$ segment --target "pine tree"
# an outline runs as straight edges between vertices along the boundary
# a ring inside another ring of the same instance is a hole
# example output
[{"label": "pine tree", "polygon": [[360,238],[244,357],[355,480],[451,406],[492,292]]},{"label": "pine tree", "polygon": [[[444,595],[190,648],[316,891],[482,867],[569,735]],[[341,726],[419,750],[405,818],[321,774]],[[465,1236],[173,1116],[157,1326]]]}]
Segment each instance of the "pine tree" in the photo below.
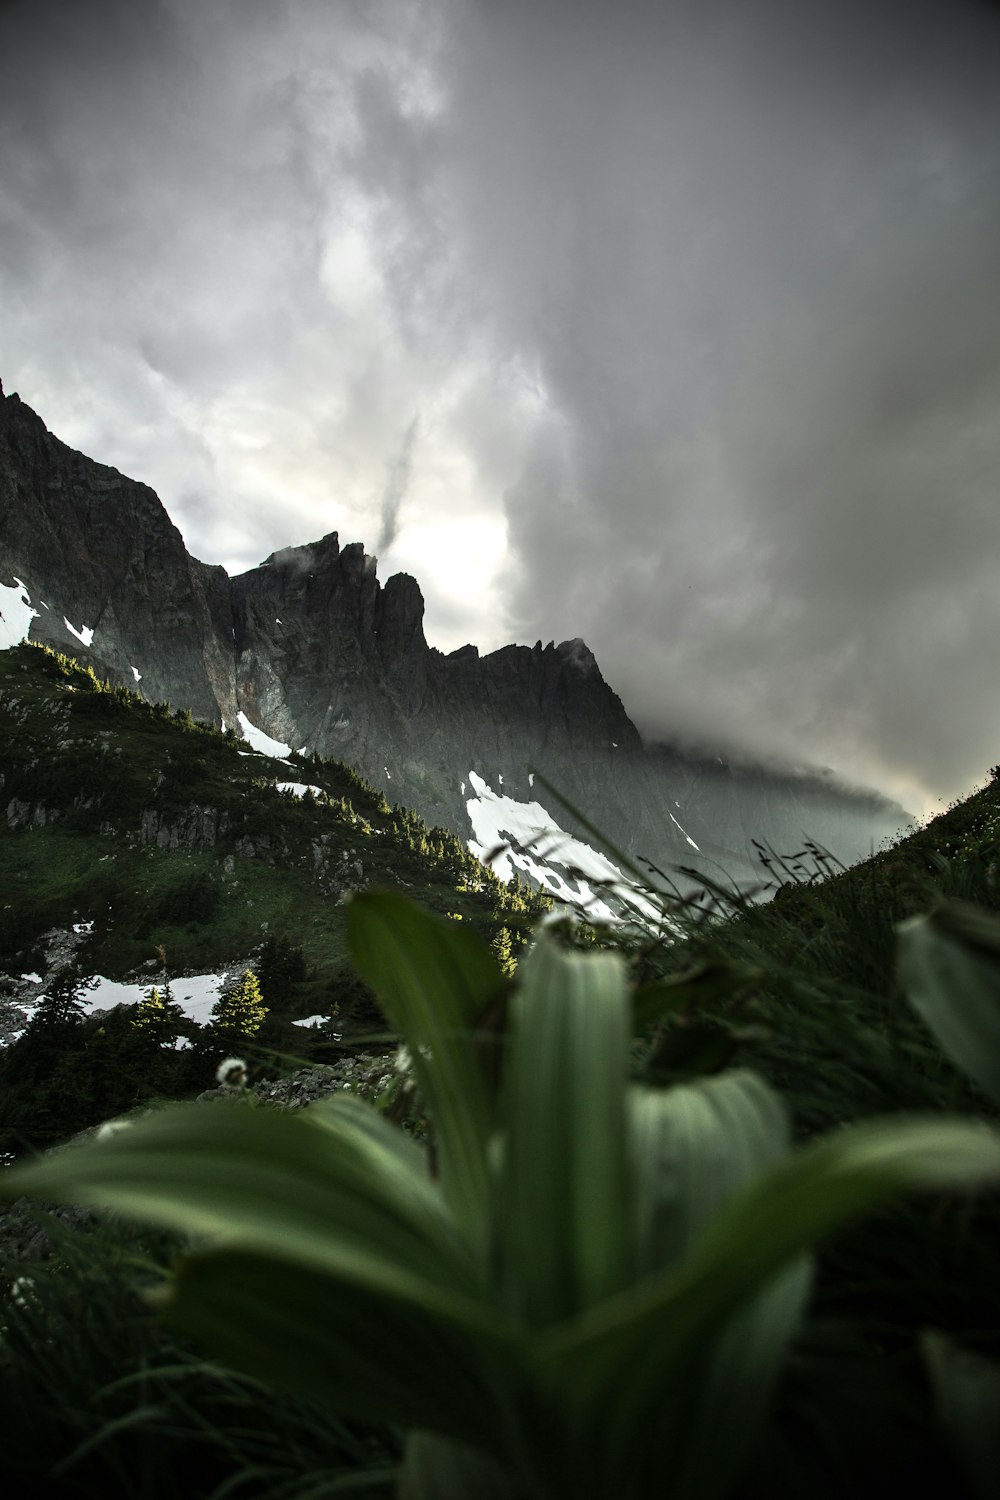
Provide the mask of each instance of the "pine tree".
[{"label": "pine tree", "polygon": [[517,960],[514,950],[514,945],[510,929],[504,925],[497,933],[490,946],[503,975],[512,976],[517,967]]},{"label": "pine tree", "polygon": [[211,1012],[209,1026],[219,1037],[234,1038],[249,1038],[259,1031],[267,1014],[256,973],[247,968],[240,980],[231,986],[220,998]]},{"label": "pine tree", "polygon": [[0,1149],[19,1151],[27,1144],[43,1148],[88,1125],[86,1106],[82,1097],[80,1068],[86,1044],[86,1008],[80,993],[87,987],[77,971],[66,969],[48,982],[47,989],[23,1035],[0,1056]]},{"label": "pine tree", "polygon": [[171,1042],[180,1034],[186,1019],[180,1005],[173,1001],[168,984],[162,992],[154,985],[133,1009],[131,1015],[132,1026],[152,1036],[161,1044]]}]

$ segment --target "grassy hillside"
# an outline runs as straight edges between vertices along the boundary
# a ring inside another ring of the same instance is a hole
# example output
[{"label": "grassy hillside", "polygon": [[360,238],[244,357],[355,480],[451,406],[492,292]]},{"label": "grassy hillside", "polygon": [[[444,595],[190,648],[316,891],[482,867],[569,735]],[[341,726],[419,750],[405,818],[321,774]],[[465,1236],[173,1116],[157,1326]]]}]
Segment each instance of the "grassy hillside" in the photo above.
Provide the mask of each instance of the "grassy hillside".
[{"label": "grassy hillside", "polygon": [[[0,655],[0,854],[0,972],[11,974],[44,967],[44,933],[85,921],[94,923],[83,960],[89,971],[119,979],[154,961],[163,948],[172,973],[210,970],[253,954],[265,934],[285,936],[301,946],[310,975],[294,996],[307,1013],[335,1001],[345,983],[343,899],[351,890],[377,885],[417,892],[429,908],[467,922],[491,941],[506,927],[515,942],[544,905],[531,892],[504,886],[447,831],[427,828],[416,815],[394,806],[343,764],[294,755],[285,763],[251,752],[245,742],[118,688],[110,689],[70,659],[27,644]],[[282,780],[316,788],[302,796],[276,790]]]},{"label": "grassy hillside", "polygon": [[835,870],[817,848],[781,854],[761,848],[761,877],[777,889],[767,904],[732,899],[720,888],[673,911],[681,932],[674,943],[639,945],[634,958],[636,978],[645,982],[690,973],[684,1007],[661,1027],[649,1054],[648,1069],[667,1082],[734,1062],[761,1070],[790,1101],[797,1130],[804,1136],[838,1122],[892,1109],[942,1108],[977,1103],[972,1086],[950,1066],[907,1002],[897,976],[897,928],[902,921],[953,899],[1000,912],[1000,779],[993,774],[987,784],[902,840],[848,870]]}]

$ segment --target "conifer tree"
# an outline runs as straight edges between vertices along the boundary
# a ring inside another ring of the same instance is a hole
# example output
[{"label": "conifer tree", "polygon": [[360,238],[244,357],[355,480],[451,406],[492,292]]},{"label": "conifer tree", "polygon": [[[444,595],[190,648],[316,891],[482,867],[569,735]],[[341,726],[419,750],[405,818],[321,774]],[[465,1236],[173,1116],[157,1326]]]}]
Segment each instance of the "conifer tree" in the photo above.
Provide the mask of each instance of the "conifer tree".
[{"label": "conifer tree", "polygon": [[133,1026],[153,1037],[159,1043],[172,1042],[180,1033],[186,1019],[179,1004],[174,1001],[168,984],[162,991],[154,985],[140,1002],[134,1006],[131,1016]]},{"label": "conifer tree", "polygon": [[220,998],[211,1012],[209,1026],[216,1034],[229,1038],[247,1038],[253,1036],[261,1027],[267,1014],[256,973],[246,968],[241,979],[231,986]]},{"label": "conifer tree", "polygon": [[497,933],[490,946],[502,972],[506,976],[511,976],[515,972],[517,965],[512,937],[510,929],[504,925]]}]

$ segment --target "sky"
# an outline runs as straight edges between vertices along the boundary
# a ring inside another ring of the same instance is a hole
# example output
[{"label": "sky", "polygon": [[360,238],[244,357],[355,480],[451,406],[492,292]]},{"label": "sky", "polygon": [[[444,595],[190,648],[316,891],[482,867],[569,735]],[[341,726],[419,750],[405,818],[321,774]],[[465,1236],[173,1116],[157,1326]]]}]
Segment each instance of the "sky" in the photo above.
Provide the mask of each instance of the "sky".
[{"label": "sky", "polygon": [[0,0],[0,374],[65,442],[154,486],[194,555],[235,572],[334,530],[379,556],[379,577],[410,571],[425,592],[427,640],[443,650],[584,637],[642,733],[825,766],[927,813],[984,779],[1000,755],[1000,7],[972,0],[238,0]]}]

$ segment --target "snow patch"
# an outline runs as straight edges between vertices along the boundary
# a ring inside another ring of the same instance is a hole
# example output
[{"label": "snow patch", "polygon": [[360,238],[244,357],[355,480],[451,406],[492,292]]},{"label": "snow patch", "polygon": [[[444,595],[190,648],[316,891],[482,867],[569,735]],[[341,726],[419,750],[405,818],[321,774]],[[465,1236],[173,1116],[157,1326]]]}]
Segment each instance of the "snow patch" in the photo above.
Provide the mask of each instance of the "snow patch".
[{"label": "snow patch", "polygon": [[313,785],[287,781],[278,781],[275,785],[279,791],[291,791],[296,798],[300,798],[304,796],[307,791],[312,793],[317,796],[322,793],[322,788]]},{"label": "snow patch", "polygon": [[[328,1015],[316,1014],[301,1019],[293,1020],[292,1024],[302,1027],[314,1028],[324,1025],[333,1018]],[[342,1039],[342,1033],[333,1033],[333,1039],[338,1040]]]},{"label": "snow patch", "polygon": [[23,582],[15,576],[13,587],[0,584],[0,650],[10,649],[18,645],[27,638],[31,619],[38,616],[38,611],[32,608],[29,594]]},{"label": "snow patch", "polygon": [[[206,1023],[228,979],[225,972],[190,976],[169,980],[172,997],[187,1018],[200,1024]],[[109,1010],[118,1005],[134,1005],[140,1003],[154,986],[162,992],[164,985],[162,979],[152,978],[139,983],[128,983],[111,980],[101,975],[83,982],[86,987],[81,989],[81,1000],[88,1014],[96,1010]],[[41,991],[32,1002],[20,1002],[25,1010],[32,1011],[43,997]],[[41,976],[33,974],[21,977],[41,984]]]},{"label": "snow patch", "polygon": [[[672,813],[669,813],[670,818],[678,829],[684,836],[687,841],[697,852],[701,852],[699,847],[691,837],[686,832]],[[675,803],[676,806],[680,805]]]},{"label": "snow patch", "polygon": [[287,759],[292,753],[289,745],[271,738],[251,723],[244,712],[240,711],[237,716],[243,738],[249,743],[253,750],[277,759]]},{"label": "snow patch", "polygon": [[135,682],[138,684],[141,679],[141,674],[135,666],[131,666],[130,669],[134,676]]},{"label": "snow patch", "polygon": [[92,642],[95,630],[83,624],[79,629],[72,625],[68,619],[64,616],[64,624],[67,630],[85,646],[89,648]]},{"label": "snow patch", "polygon": [[603,894],[593,889],[591,881],[609,884],[631,907],[648,917],[659,917],[655,904],[643,897],[610,859],[565,831],[539,802],[523,803],[495,791],[473,770],[469,778],[475,796],[465,802],[475,837],[469,841],[469,849],[501,879],[507,881],[515,874],[528,875],[558,900],[586,912],[589,919],[610,922],[621,920],[621,914],[616,915]]}]

